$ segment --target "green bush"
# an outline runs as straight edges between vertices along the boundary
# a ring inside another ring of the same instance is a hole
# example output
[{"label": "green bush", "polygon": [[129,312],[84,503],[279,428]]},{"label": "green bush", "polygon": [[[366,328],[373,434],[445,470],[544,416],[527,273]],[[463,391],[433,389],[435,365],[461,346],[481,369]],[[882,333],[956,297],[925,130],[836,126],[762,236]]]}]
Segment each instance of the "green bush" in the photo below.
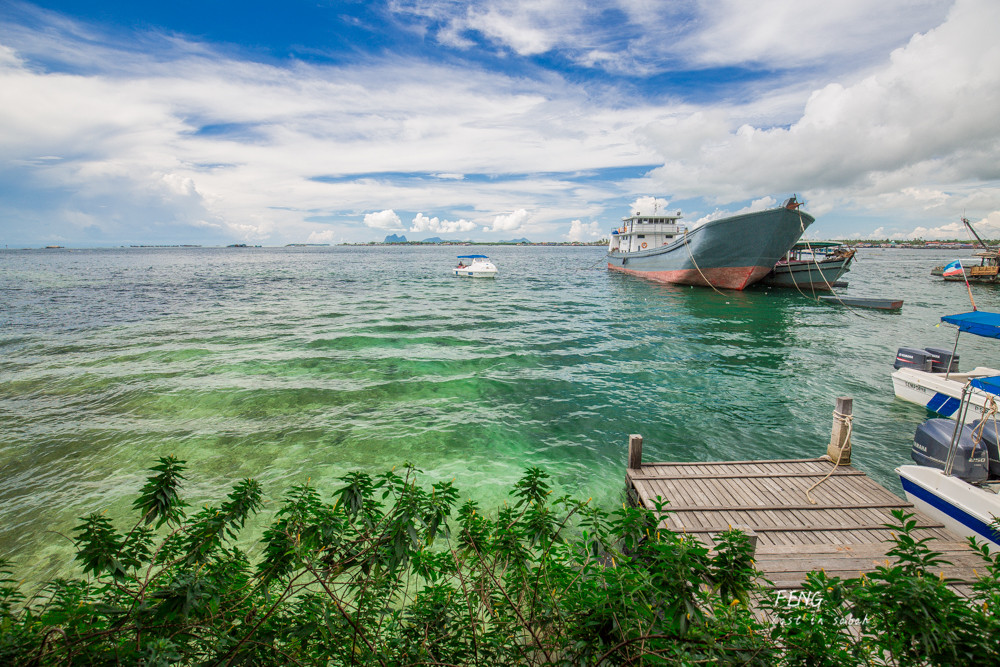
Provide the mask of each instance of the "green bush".
[{"label": "green bush", "polygon": [[185,463],[168,457],[160,460],[133,506],[138,516],[126,533],[101,514],[85,517],[74,531],[82,577],[52,581],[34,599],[24,599],[8,561],[0,561],[0,664],[443,665],[693,665],[996,664],[1000,565],[984,546],[982,579],[968,601],[926,571],[941,558],[912,534],[915,523],[901,512],[892,554],[897,561],[859,580],[841,581],[813,572],[804,586],[809,605],[791,605],[759,582],[748,538],[732,530],[718,537],[712,550],[693,538],[660,529],[656,512],[627,505],[610,512],[567,497],[553,498],[544,471],[528,468],[503,506],[486,513],[472,500],[459,504],[459,491],[449,482],[422,487],[412,466],[375,476],[351,472],[329,502],[309,485],[292,487],[263,535],[259,554],[252,558],[236,544],[242,528],[262,507],[262,489],[251,479],[236,484],[224,502],[188,515],[180,491]]}]

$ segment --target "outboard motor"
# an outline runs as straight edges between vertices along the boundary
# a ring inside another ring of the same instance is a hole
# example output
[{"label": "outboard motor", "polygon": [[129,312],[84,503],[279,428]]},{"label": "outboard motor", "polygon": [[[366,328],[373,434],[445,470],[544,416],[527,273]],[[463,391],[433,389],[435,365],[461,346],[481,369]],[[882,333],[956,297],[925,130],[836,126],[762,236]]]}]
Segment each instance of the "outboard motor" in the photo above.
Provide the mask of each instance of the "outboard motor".
[{"label": "outboard motor", "polygon": [[958,372],[959,358],[958,354],[952,355],[952,350],[937,348],[927,347],[923,349],[931,356],[931,372],[937,373]]},{"label": "outboard motor", "polygon": [[[987,419],[982,431],[982,442],[986,445],[986,449],[988,456],[988,471],[990,480],[1000,480],[1000,443],[1000,427],[994,419]],[[977,430],[982,420],[975,420],[970,426]]]},{"label": "outboard motor", "polygon": [[906,347],[902,347],[898,349],[893,367],[897,369],[902,367],[925,371],[931,371],[933,359],[932,355],[925,350]]},{"label": "outboard motor", "polygon": [[[914,442],[911,452],[911,458],[919,465],[944,470],[947,460],[952,437],[957,423],[948,419],[939,418],[928,420],[918,427],[914,437]],[[968,425],[962,425],[959,440],[956,446],[952,475],[969,483],[978,483],[986,481],[990,475],[987,466],[987,441],[973,443],[973,428]]]}]

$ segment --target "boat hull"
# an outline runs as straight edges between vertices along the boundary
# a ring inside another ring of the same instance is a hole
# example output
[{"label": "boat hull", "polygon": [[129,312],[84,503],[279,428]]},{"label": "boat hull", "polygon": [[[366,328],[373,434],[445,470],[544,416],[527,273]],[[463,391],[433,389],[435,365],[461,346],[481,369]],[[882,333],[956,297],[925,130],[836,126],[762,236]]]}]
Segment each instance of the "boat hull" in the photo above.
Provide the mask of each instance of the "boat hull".
[{"label": "boat hull", "polygon": [[485,278],[494,278],[497,273],[497,269],[489,270],[478,270],[454,269],[454,275],[458,277]]},{"label": "boat hull", "polygon": [[852,297],[841,295],[822,295],[817,297],[824,302],[852,307],[867,308],[885,310],[897,310],[901,308],[904,300],[896,299],[861,297]]},{"label": "boat hull", "polygon": [[1000,516],[1000,495],[976,486],[952,476],[945,475],[943,471],[933,468],[915,465],[904,465],[896,469],[906,497],[919,511],[930,517],[938,520],[953,532],[966,537],[970,536],[991,542],[993,547],[1000,546],[1000,534],[990,525],[994,517]]},{"label": "boat hull", "polygon": [[613,251],[608,254],[607,268],[661,282],[741,290],[757,282],[767,274],[814,220],[812,216],[792,208],[777,208],[708,222],[690,231],[664,246],[628,253]]},{"label": "boat hull", "polygon": [[[962,389],[969,380],[976,377],[987,377],[1000,375],[1000,370],[983,367],[978,367],[967,373],[951,373],[946,380],[944,373],[932,373],[911,368],[898,368],[891,376],[896,397],[925,407],[929,410],[947,418],[956,419],[962,396]],[[969,397],[969,419],[979,419],[984,415],[987,396],[978,392],[972,392]]]},{"label": "boat hull", "polygon": [[847,272],[853,259],[853,254],[851,257],[787,263],[779,263],[760,281],[762,285],[815,290],[831,290],[834,284],[843,274]]}]

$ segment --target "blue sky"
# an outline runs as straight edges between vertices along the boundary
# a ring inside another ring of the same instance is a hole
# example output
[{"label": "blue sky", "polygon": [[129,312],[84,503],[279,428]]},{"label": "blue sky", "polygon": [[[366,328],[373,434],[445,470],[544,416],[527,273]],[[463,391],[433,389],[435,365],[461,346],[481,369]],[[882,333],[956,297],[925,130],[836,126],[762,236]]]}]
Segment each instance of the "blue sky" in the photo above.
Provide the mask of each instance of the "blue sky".
[{"label": "blue sky", "polygon": [[162,3],[72,1],[33,3],[0,1],[0,244],[90,246],[131,244],[332,243],[380,240],[388,234],[482,240],[592,240],[605,236],[630,209],[656,206],[682,211],[689,224],[771,205],[797,193],[817,220],[810,238],[965,238],[958,219],[965,214],[987,236],[1000,237],[1000,50],[995,35],[1000,6],[995,0],[758,0],[752,3],[735,0],[486,0],[472,3],[435,0],[237,2],[209,0]]}]

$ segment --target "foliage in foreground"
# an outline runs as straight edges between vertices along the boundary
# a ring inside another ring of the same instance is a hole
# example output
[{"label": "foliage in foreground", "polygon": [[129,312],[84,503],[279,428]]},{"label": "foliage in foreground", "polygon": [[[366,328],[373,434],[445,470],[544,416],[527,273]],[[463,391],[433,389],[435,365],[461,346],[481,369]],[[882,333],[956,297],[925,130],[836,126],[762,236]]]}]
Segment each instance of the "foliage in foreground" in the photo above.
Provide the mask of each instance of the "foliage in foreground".
[{"label": "foliage in foreground", "polygon": [[892,554],[898,560],[863,578],[847,581],[812,572],[803,594],[776,596],[756,585],[751,545],[741,532],[726,532],[712,552],[692,537],[659,530],[654,512],[625,506],[610,513],[566,497],[553,499],[543,471],[530,468],[512,490],[509,504],[485,514],[472,500],[461,503],[452,482],[421,486],[412,467],[378,476],[351,473],[329,503],[308,484],[292,488],[263,535],[261,552],[252,558],[234,543],[247,520],[262,508],[262,488],[251,479],[237,483],[224,502],[189,515],[179,492],[185,470],[182,460],[162,458],[134,503],[136,523],[123,532],[102,514],[85,517],[74,532],[82,578],[52,580],[39,595],[27,600],[11,576],[11,564],[0,560],[0,664],[449,665],[626,665],[630,664],[847,665],[998,664],[1000,565],[983,547],[984,571],[971,600],[961,599],[927,570],[941,561],[925,540],[914,538],[915,522],[901,512]]}]

